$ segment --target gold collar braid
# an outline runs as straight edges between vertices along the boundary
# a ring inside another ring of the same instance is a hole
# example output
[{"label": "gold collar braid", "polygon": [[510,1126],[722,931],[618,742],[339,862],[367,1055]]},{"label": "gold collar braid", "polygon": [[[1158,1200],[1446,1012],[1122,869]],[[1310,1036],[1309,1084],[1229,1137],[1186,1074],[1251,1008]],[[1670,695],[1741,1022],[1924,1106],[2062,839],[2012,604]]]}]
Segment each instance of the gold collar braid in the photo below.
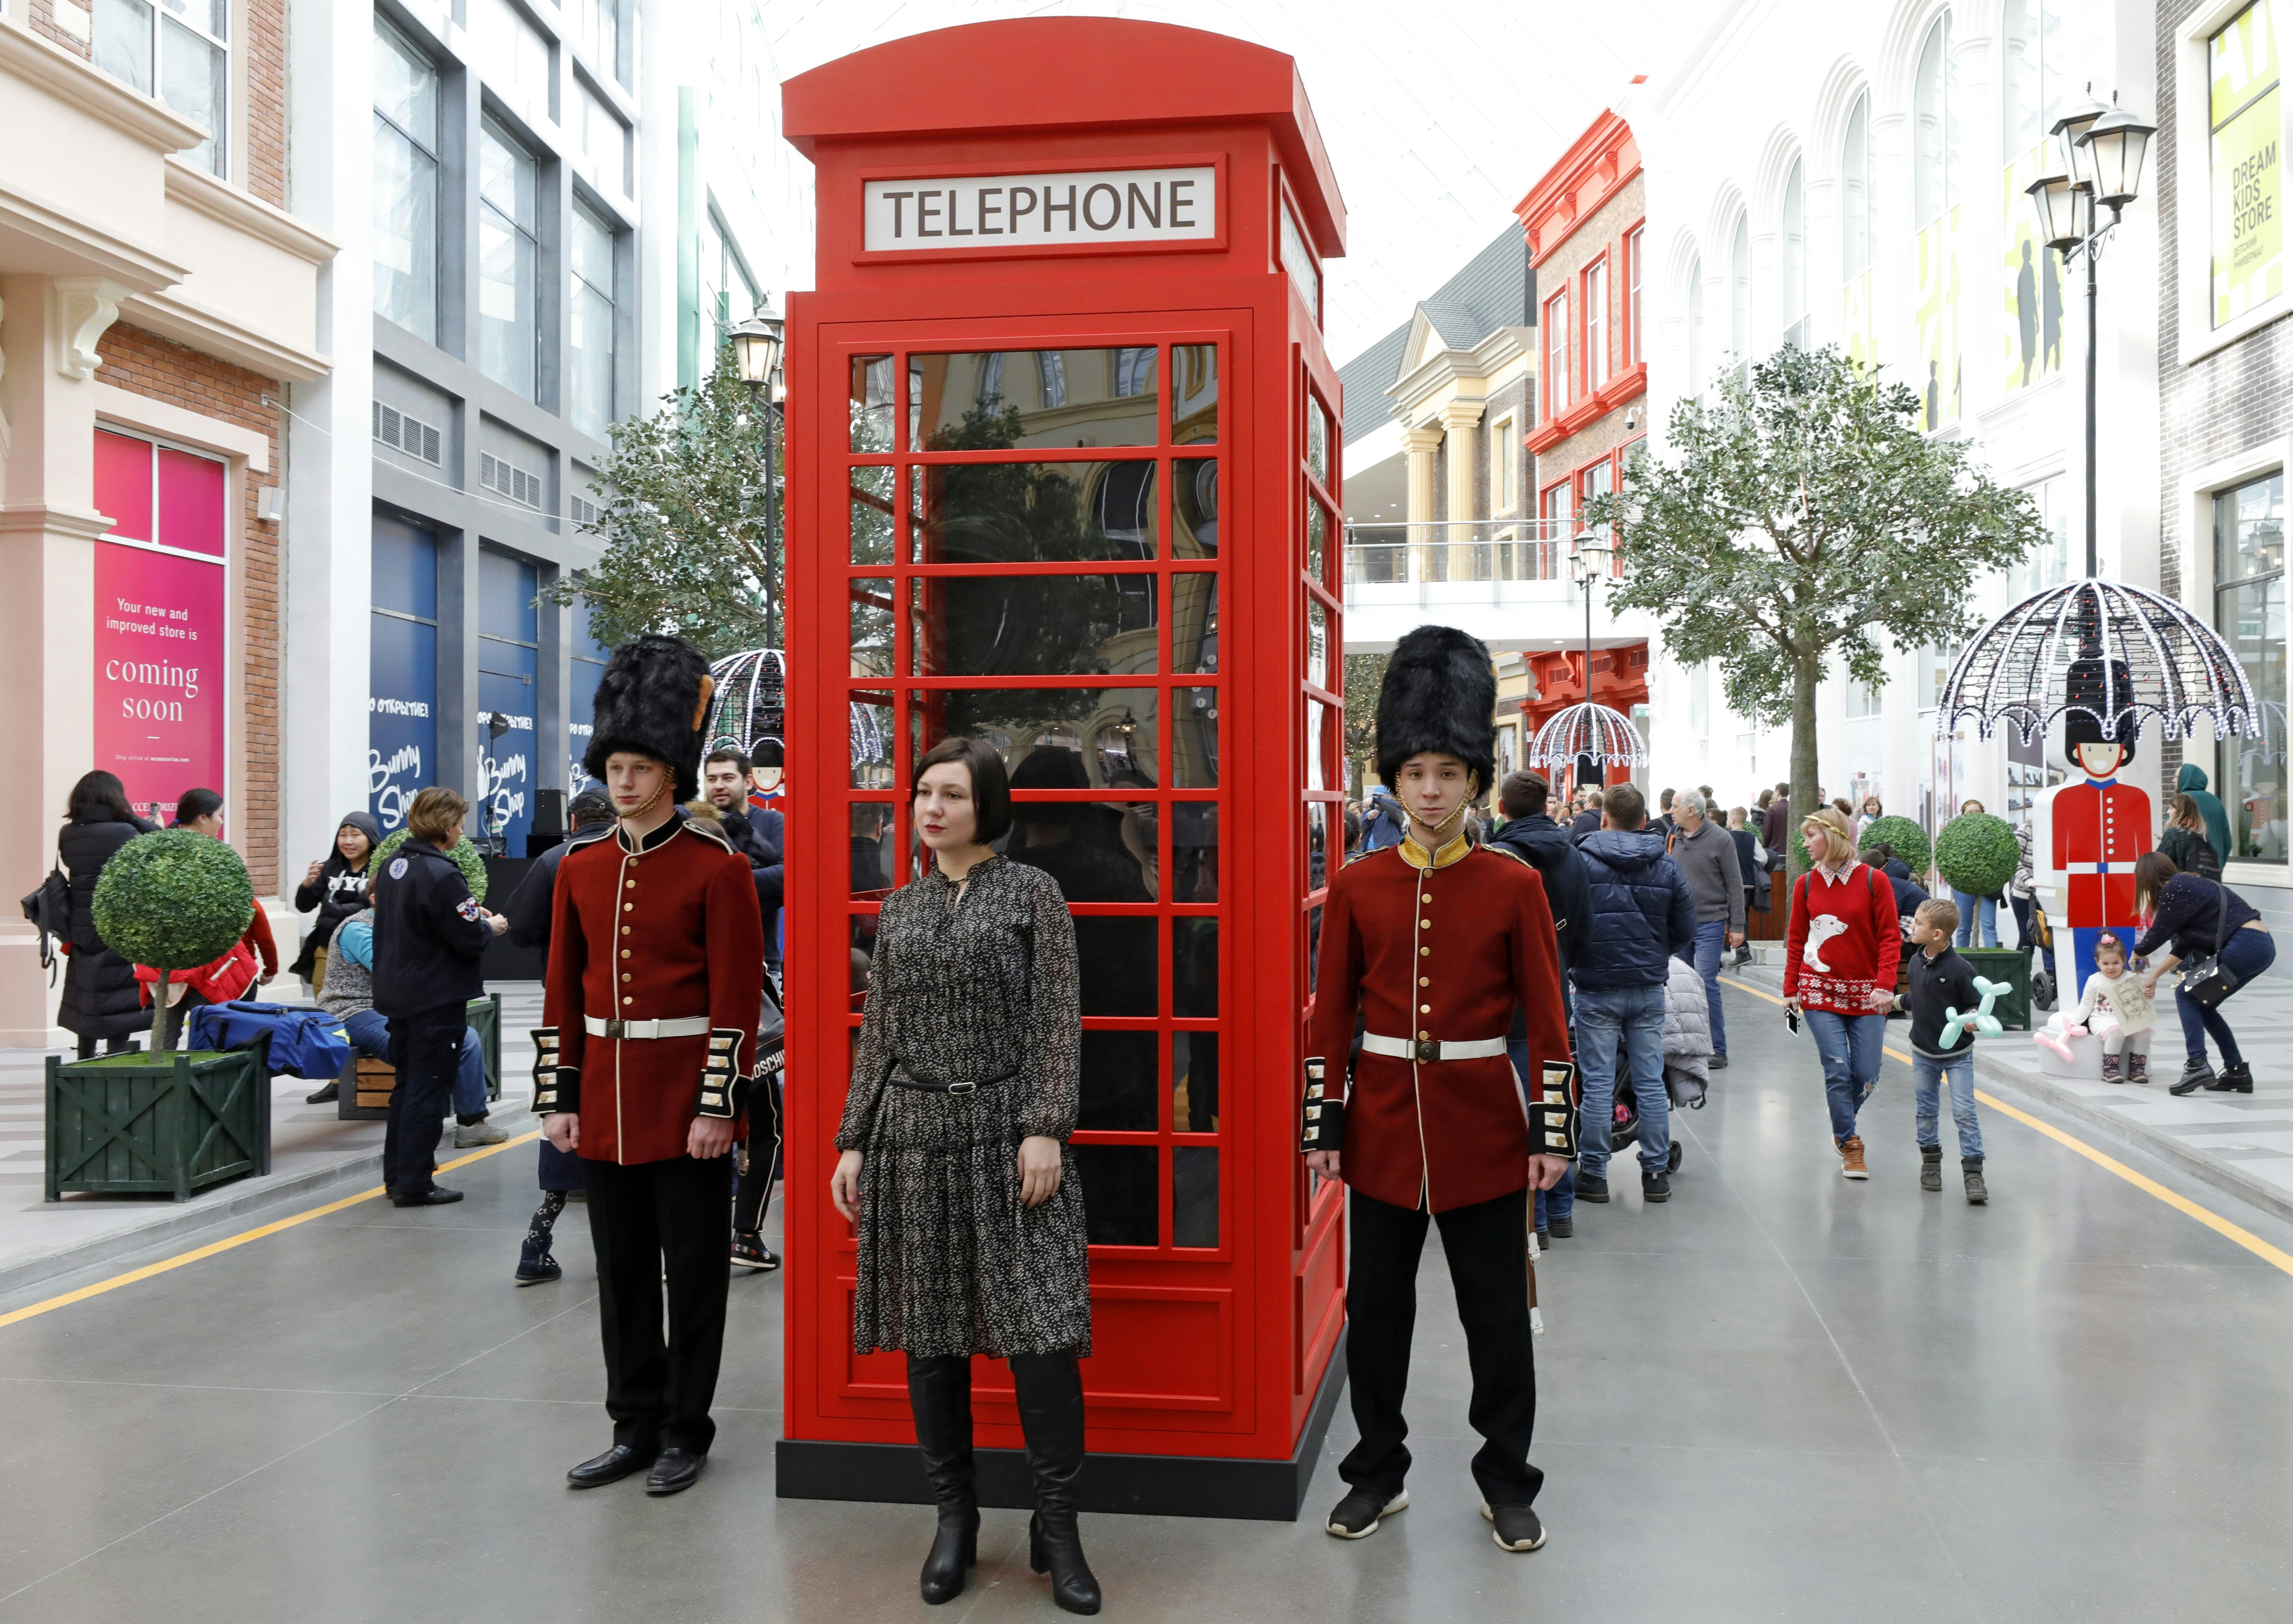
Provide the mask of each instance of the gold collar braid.
[{"label": "gold collar braid", "polygon": [[1412,834],[1406,836],[1397,848],[1405,861],[1419,870],[1444,869],[1458,861],[1471,850],[1471,843],[1462,831],[1438,849],[1430,852]]}]

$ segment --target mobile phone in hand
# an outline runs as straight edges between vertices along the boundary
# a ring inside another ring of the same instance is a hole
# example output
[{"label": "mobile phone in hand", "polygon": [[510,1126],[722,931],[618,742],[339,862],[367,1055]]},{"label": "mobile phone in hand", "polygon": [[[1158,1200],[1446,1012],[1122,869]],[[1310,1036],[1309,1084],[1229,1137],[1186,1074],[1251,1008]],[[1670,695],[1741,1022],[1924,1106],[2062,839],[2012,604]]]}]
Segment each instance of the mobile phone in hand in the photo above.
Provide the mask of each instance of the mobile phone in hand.
[{"label": "mobile phone in hand", "polygon": [[1795,1008],[1787,1007],[1785,1016],[1789,1031],[1795,1036],[1800,1031],[1800,1013]]}]

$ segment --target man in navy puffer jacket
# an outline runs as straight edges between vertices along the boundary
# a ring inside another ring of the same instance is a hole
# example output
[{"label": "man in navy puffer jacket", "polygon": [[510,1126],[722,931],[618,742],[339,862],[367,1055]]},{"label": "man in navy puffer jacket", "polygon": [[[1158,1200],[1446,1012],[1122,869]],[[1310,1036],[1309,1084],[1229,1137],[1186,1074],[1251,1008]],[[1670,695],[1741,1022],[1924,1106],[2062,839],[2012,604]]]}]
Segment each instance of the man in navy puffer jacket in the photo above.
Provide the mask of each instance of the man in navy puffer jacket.
[{"label": "man in navy puffer jacket", "polygon": [[1644,1200],[1660,1203],[1670,1196],[1666,1166],[1670,1147],[1667,1097],[1663,1077],[1662,1030],[1669,958],[1693,949],[1697,933],[1696,905],[1685,878],[1666,852],[1662,835],[1645,830],[1645,801],[1638,788],[1626,783],[1606,789],[1602,828],[1578,840],[1591,889],[1591,929],[1584,933],[1570,971],[1575,999],[1576,1057],[1583,1090],[1580,1158],[1575,1182],[1577,1200],[1604,1204],[1608,1199],[1606,1174],[1614,1117],[1614,1091],[1619,1051],[1629,1066],[1640,1117],[1639,1150]]}]

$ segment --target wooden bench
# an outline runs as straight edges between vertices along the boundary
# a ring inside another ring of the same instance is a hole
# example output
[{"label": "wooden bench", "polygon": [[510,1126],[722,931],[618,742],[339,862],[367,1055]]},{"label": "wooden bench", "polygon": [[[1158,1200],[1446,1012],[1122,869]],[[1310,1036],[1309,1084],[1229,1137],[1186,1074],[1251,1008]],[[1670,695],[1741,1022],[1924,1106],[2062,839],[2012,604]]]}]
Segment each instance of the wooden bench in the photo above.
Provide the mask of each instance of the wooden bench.
[{"label": "wooden bench", "polygon": [[[380,1119],[385,1118],[395,1084],[395,1071],[387,1062],[363,1055],[353,1047],[350,1059],[337,1078],[337,1119]],[[468,1025],[480,1035],[489,1101],[498,1101],[501,1093],[500,1062],[500,995],[489,994],[468,1004]]]}]

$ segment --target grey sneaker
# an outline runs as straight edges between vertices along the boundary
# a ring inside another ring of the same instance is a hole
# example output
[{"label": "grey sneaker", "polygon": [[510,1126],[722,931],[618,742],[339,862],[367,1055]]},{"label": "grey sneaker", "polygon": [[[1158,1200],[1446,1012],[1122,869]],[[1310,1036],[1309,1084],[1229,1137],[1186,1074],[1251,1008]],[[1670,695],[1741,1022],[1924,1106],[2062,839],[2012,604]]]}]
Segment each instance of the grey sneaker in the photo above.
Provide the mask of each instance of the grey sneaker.
[{"label": "grey sneaker", "polygon": [[1495,1541],[1502,1548],[1510,1552],[1530,1552],[1540,1548],[1546,1541],[1548,1536],[1533,1507],[1524,1505],[1491,1506],[1485,1501],[1481,1507],[1481,1516],[1492,1524]]},{"label": "grey sneaker", "polygon": [[1405,1490],[1384,1500],[1373,1492],[1357,1489],[1349,1491],[1333,1510],[1325,1523],[1325,1531],[1334,1537],[1349,1539],[1365,1539],[1378,1531],[1382,1517],[1394,1515],[1406,1508],[1410,1501]]},{"label": "grey sneaker", "polygon": [[509,1139],[508,1134],[488,1120],[482,1119],[477,1123],[456,1126],[453,1146],[457,1149],[471,1149],[503,1143]]}]

